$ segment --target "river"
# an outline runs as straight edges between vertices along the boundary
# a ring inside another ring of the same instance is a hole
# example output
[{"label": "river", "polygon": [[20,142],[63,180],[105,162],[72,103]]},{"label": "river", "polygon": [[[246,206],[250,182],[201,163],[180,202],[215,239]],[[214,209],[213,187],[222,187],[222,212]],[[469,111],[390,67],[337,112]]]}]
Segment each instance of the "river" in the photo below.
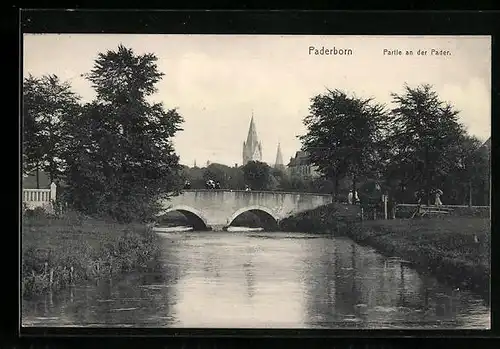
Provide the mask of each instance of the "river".
[{"label": "river", "polygon": [[372,248],[358,245],[348,238],[296,233],[243,231],[237,232],[158,232],[162,246],[161,269],[153,272],[129,274],[118,281],[108,281],[67,289],[58,293],[22,301],[22,326],[176,327],[255,328],[325,328],[410,329],[474,328],[485,329],[490,327],[490,310],[486,302],[475,294],[439,283],[434,277],[417,272],[404,260],[382,256]]}]

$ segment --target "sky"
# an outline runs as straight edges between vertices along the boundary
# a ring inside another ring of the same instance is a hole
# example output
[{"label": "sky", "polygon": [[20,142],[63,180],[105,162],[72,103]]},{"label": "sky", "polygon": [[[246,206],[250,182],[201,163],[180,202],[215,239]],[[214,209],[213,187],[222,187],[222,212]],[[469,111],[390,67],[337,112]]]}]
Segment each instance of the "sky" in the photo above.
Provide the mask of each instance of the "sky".
[{"label": "sky", "polygon": [[[98,53],[116,49],[120,44],[133,49],[136,54],[153,53],[158,57],[158,69],[165,74],[153,99],[163,102],[167,109],[176,108],[184,119],[183,129],[172,141],[182,164],[204,166],[208,161],[229,165],[242,164],[242,148],[253,113],[259,139],[262,143],[263,161],[274,165],[278,142],[286,164],[301,146],[298,136],[307,132],[302,120],[308,113],[311,98],[330,89],[340,89],[359,97],[371,98],[391,108],[391,93],[402,93],[404,85],[431,84],[442,100],[451,103],[460,112],[459,119],[469,133],[485,142],[491,135],[491,40],[489,36],[365,36],[189,35],[71,34],[24,34],[23,73],[37,76],[56,74],[64,81],[70,82],[75,92],[81,96],[83,101],[91,101],[95,96],[91,84],[80,75],[91,71]],[[310,48],[351,49],[351,55],[317,55]],[[449,51],[449,55],[431,55],[431,49]],[[386,54],[394,50],[401,50],[402,55]],[[427,50],[427,55],[418,55],[418,50]],[[406,55],[406,50],[411,50],[414,55]]]}]

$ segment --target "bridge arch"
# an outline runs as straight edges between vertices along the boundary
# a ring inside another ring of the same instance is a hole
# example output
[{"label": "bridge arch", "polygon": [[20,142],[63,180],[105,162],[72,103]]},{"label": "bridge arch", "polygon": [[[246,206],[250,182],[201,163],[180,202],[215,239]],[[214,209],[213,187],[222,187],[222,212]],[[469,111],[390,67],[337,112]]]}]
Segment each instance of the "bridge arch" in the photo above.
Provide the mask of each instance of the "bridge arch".
[{"label": "bridge arch", "polygon": [[194,230],[206,230],[210,229],[209,224],[208,226],[207,220],[202,213],[198,210],[189,206],[185,205],[176,205],[165,210],[163,210],[159,216],[162,216],[170,212],[177,211],[184,215],[188,221],[193,227]]},{"label": "bridge arch", "polygon": [[232,224],[237,217],[246,212],[250,212],[256,215],[264,226],[262,228],[269,230],[276,229],[278,226],[279,219],[276,213],[272,210],[266,207],[258,205],[251,205],[253,206],[248,206],[241,208],[234,212],[228,220],[228,227]]}]

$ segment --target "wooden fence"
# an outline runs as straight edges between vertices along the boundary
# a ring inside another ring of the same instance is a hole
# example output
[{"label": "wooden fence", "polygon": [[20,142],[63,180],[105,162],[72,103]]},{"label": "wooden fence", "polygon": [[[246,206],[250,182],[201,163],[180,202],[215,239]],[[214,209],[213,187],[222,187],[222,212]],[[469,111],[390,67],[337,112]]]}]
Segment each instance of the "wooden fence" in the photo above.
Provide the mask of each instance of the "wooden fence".
[{"label": "wooden fence", "polygon": [[53,209],[53,204],[56,199],[57,192],[55,183],[51,183],[50,188],[48,189],[23,189],[23,198],[22,200],[28,209],[33,209],[39,207],[52,211]]}]

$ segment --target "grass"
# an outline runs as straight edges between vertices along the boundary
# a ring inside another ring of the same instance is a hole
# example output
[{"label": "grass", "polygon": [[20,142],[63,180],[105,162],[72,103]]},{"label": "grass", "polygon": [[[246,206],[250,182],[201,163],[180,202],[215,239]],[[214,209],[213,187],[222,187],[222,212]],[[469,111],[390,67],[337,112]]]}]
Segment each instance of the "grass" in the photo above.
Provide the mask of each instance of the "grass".
[{"label": "grass", "polygon": [[128,271],[144,268],[149,268],[154,262],[158,252],[157,236],[148,228],[142,225],[135,224],[121,225],[110,221],[94,219],[77,214],[68,213],[61,217],[48,216],[44,214],[26,215],[23,219],[22,242],[22,267],[21,276],[23,296],[28,297],[51,290],[56,291],[71,285],[105,277],[112,277]]},{"label": "grass", "polygon": [[[482,207],[474,206],[470,207],[464,206],[449,206],[452,210],[449,215],[453,217],[473,217],[490,218],[490,207]],[[397,208],[396,217],[399,218],[410,218],[416,209],[416,207],[407,207],[401,206]]]},{"label": "grass", "polygon": [[490,277],[490,239],[491,233],[490,222],[489,218],[452,216],[426,219],[418,219],[366,221],[351,226],[346,234],[357,242],[369,245],[386,254],[395,255],[409,261],[419,269],[428,270],[440,278],[462,287],[468,287],[482,294],[488,298]]}]

